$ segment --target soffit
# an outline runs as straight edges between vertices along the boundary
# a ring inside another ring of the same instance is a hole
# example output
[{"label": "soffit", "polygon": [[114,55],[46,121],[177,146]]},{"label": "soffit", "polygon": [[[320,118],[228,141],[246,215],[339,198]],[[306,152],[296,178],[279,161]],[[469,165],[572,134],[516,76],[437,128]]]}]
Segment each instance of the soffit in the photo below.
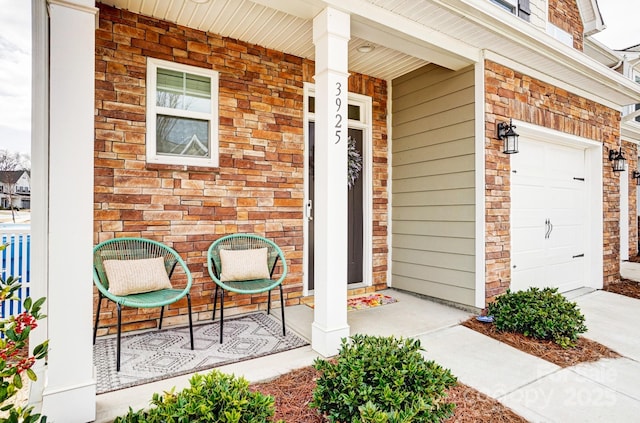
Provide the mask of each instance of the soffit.
[{"label": "soffit", "polygon": [[633,121],[623,121],[621,124],[621,138],[626,141],[633,142],[640,145],[640,123]]},{"label": "soffit", "polygon": [[616,68],[620,66],[623,56],[617,52],[610,49],[591,37],[585,37],[584,44],[584,52],[590,57],[610,68]]},{"label": "soffit", "polygon": [[[532,25],[501,9],[487,0],[210,0],[202,5],[190,0],[101,0],[105,4],[270,48],[304,58],[314,59],[314,47],[312,38],[313,16],[329,5],[352,15],[351,39],[349,43],[349,70],[384,79],[392,79],[432,62],[451,69],[460,69],[481,59],[480,51],[493,52],[489,57],[504,57],[503,63],[522,71],[533,70],[530,75],[552,83],[562,83],[568,90],[614,107],[640,102],[640,91],[637,85],[612,71],[597,61],[561,43]],[[357,51],[357,47],[371,41],[376,47],[373,52],[364,54]]]},{"label": "soffit", "polygon": [[[304,58],[313,60],[315,56],[315,49],[312,38],[313,23],[312,18],[323,9],[322,4],[315,5],[311,2],[298,2],[294,0],[286,2],[268,1],[264,3],[275,7],[268,7],[259,1],[241,0],[211,0],[206,3],[199,4],[189,0],[101,0],[102,3],[132,12],[172,22],[192,28],[240,40]],[[365,74],[383,79],[392,79],[423,66],[430,62],[423,57],[418,57],[375,43],[375,49],[369,53],[360,53],[357,48],[370,42],[353,34],[349,43],[349,71]],[[288,13],[278,8],[278,3],[286,3]]]},{"label": "soffit", "polygon": [[431,0],[427,2],[419,2],[404,0],[366,0],[370,4],[391,10],[395,13],[426,27],[432,28],[464,42],[479,50],[493,52],[492,57],[501,57],[506,59],[503,63],[517,66],[518,70],[533,70],[535,75],[545,81],[555,83],[561,82],[573,88],[568,90],[616,107],[640,102],[640,87],[597,61],[574,49],[561,43],[554,38],[486,0]]}]

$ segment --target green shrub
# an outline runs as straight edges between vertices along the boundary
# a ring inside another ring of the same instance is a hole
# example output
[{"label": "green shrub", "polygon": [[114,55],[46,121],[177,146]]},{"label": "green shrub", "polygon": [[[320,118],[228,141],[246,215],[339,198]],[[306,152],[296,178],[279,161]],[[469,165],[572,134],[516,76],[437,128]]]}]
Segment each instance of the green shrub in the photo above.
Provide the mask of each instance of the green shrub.
[{"label": "green shrub", "polygon": [[259,392],[252,392],[248,390],[249,384],[243,377],[238,378],[215,370],[205,375],[195,374],[190,380],[190,387],[176,393],[172,392],[166,392],[162,395],[154,393],[151,403],[152,407],[147,410],[134,411],[130,409],[127,415],[116,418],[113,423],[192,423],[196,422],[219,423],[263,423],[271,420],[274,414],[274,399]]},{"label": "green shrub", "polygon": [[439,422],[453,415],[454,404],[445,401],[445,390],[456,384],[456,379],[449,370],[443,368],[432,361],[426,361],[420,352],[420,340],[354,335],[349,343],[344,338],[337,359],[329,361],[317,359],[313,365],[320,373],[310,406],[324,413],[330,422],[365,423]]},{"label": "green shrub", "polygon": [[488,306],[488,314],[493,315],[496,328],[501,331],[516,332],[539,339],[551,340],[564,348],[574,347],[579,335],[587,330],[584,324],[584,318],[575,302],[571,302],[558,292],[557,288],[531,288],[525,291],[512,292],[508,291]]}]

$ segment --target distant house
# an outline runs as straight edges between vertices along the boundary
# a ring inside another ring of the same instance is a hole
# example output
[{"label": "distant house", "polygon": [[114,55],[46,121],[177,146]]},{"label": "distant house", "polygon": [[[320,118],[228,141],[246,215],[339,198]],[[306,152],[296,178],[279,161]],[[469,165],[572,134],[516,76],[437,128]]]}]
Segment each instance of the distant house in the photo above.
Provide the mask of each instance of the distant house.
[{"label": "distant house", "polygon": [[22,170],[18,170],[16,171],[0,171],[0,208],[7,209],[11,205],[16,208],[23,209],[30,209],[30,176],[28,171]]}]

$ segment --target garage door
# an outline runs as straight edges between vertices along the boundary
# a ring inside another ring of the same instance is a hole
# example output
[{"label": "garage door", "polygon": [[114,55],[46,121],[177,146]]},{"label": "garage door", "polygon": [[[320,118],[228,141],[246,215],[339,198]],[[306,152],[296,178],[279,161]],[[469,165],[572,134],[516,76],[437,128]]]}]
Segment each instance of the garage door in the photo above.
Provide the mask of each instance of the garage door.
[{"label": "garage door", "polygon": [[587,202],[585,176],[585,150],[577,148],[525,139],[520,142],[520,152],[511,156],[511,242],[512,290],[523,290],[529,287],[558,287],[561,292],[585,286],[587,265],[586,247]]}]

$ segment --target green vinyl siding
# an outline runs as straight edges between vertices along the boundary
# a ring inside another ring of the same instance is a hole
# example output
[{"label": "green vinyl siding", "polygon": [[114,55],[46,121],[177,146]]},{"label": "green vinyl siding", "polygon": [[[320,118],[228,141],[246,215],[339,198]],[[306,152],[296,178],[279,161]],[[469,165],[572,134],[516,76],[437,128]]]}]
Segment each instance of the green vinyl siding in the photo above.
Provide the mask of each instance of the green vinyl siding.
[{"label": "green vinyl siding", "polygon": [[392,286],[402,289],[466,305],[473,305],[475,300],[475,137],[474,71],[472,67],[457,71],[451,71],[435,65],[428,65],[392,81],[392,135]]}]

